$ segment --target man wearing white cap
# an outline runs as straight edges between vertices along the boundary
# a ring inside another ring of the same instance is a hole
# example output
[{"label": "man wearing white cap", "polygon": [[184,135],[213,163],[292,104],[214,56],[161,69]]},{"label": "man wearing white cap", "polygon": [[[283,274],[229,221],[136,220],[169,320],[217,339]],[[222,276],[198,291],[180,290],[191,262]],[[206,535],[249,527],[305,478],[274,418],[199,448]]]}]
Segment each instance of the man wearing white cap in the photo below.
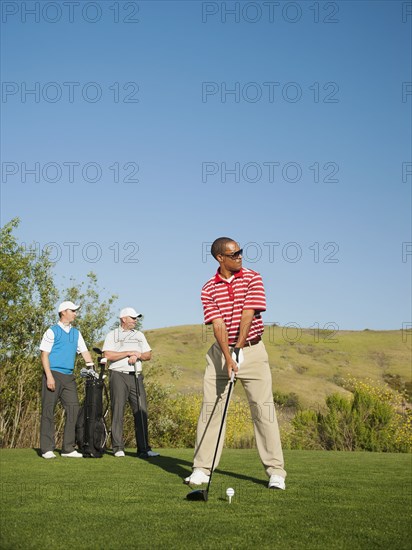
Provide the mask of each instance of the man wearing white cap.
[{"label": "man wearing white cap", "polygon": [[93,361],[82,336],[79,330],[72,326],[80,306],[70,301],[64,301],[58,306],[59,322],[55,325],[51,326],[44,334],[40,345],[41,357],[44,373],[42,384],[42,409],[40,435],[40,444],[42,457],[46,459],[55,458],[54,449],[55,442],[54,435],[54,412],[58,399],[64,408],[66,417],[61,456],[71,458],[82,458],[83,455],[75,450],[75,429],[79,408],[76,383],[73,373],[76,353],[81,353],[88,367],[93,366]]},{"label": "man wearing white cap", "polygon": [[110,361],[110,393],[112,417],[112,425],[111,432],[113,453],[117,457],[124,457],[123,421],[125,405],[128,400],[133,412],[137,445],[137,454],[139,458],[150,458],[159,455],[150,448],[148,437],[147,404],[145,388],[143,382],[142,361],[147,361],[151,359],[151,349],[143,333],[135,329],[137,319],[143,316],[134,309],[128,306],[120,311],[120,326],[112,331],[107,335],[103,345],[104,356]]}]

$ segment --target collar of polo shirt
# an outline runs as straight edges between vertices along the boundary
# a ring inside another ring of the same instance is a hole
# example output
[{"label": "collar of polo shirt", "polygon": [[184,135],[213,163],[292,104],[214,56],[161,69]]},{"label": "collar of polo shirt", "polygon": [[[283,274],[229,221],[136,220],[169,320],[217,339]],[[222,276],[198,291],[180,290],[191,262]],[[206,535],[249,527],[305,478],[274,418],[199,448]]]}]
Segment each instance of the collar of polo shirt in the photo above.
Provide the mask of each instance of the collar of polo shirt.
[{"label": "collar of polo shirt", "polygon": [[[223,278],[221,277],[219,269],[220,269],[219,267],[215,276],[215,283],[222,282],[228,282]],[[234,278],[238,278],[243,277],[243,269],[242,267],[239,271],[234,273],[233,276]]]}]

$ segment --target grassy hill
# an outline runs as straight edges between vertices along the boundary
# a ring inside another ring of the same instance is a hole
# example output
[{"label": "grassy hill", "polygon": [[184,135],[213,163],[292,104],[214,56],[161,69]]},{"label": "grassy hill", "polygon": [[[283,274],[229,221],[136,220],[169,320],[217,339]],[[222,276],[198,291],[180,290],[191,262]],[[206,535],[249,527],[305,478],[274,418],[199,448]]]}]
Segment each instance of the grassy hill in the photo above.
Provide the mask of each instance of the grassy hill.
[{"label": "grassy hill", "polygon": [[[273,390],[286,394],[293,393],[297,394],[301,405],[305,407],[318,407],[324,404],[326,395],[336,392],[346,393],[341,386],[342,379],[349,376],[381,382],[387,381],[393,386],[406,387],[411,395],[411,338],[400,330],[388,331],[323,331],[308,329],[299,332],[292,327],[287,328],[268,326],[265,331],[264,340],[269,357],[273,380]],[[212,329],[201,325],[187,325],[144,331],[153,350],[152,371],[158,371],[159,379],[166,384],[173,384],[175,393],[201,392],[206,352],[214,340]],[[242,399],[242,390],[239,383],[235,393]]]}]

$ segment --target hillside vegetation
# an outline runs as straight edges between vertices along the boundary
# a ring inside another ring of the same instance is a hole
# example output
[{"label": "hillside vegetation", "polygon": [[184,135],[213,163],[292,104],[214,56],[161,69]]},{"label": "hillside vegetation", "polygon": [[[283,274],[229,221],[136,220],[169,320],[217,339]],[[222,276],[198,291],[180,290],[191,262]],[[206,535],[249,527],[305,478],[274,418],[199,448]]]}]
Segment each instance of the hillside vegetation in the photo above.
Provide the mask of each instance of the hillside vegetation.
[{"label": "hillside vegetation", "polygon": [[[298,396],[300,405],[304,407],[323,407],[327,396],[335,392],[348,393],[341,386],[342,380],[351,377],[371,380],[375,382],[387,382],[396,389],[406,389],[411,396],[411,337],[401,330],[387,331],[322,331],[310,329],[299,331],[291,327],[268,326],[265,330],[264,340],[269,357],[273,380],[273,391],[284,394],[294,393]],[[201,392],[206,352],[214,340],[212,329],[201,325],[187,325],[144,331],[153,351],[151,371],[158,371],[160,381],[165,384],[172,384],[174,394]],[[241,399],[243,395],[240,385],[236,389],[236,393]]]}]

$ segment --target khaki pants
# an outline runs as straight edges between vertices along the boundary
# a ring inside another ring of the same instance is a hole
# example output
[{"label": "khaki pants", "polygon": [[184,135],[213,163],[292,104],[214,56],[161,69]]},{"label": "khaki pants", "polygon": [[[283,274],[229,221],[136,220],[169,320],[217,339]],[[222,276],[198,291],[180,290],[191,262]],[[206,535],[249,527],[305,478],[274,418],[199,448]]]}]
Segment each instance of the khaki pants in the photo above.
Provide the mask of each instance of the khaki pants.
[{"label": "khaki pants", "polygon": [[[243,384],[249,403],[253,422],[257,448],[261,461],[268,476],[275,474],[286,477],[279,431],[272,393],[272,381],[267,352],[262,341],[253,346],[244,346],[243,351],[245,360],[240,367],[237,378]],[[215,342],[206,355],[207,365],[204,377],[203,398],[202,407],[198,422],[194,461],[194,468],[199,468],[209,475],[210,472],[229,386],[228,376],[224,358],[219,345]],[[224,426],[222,433],[216,458],[215,469],[218,465],[223,447],[226,426]]]}]

